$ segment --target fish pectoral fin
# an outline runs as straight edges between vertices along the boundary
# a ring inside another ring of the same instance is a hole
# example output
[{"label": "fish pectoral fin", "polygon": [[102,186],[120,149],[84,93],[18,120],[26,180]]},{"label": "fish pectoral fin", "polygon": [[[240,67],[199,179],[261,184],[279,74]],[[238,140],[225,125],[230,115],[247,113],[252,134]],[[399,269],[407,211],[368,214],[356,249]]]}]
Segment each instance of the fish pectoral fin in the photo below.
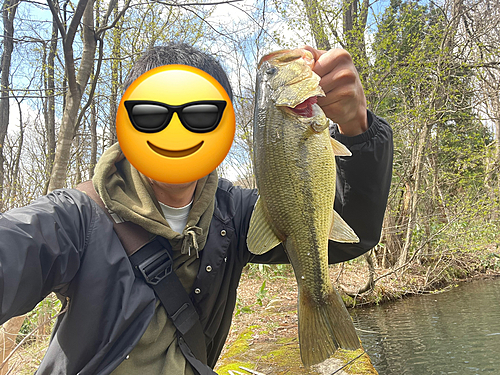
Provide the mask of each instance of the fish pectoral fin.
[{"label": "fish pectoral fin", "polygon": [[333,223],[330,232],[329,239],[337,242],[346,243],[359,243],[360,241],[358,237],[354,231],[342,218],[335,210],[334,212]]},{"label": "fish pectoral fin", "polygon": [[247,245],[250,252],[257,255],[263,254],[271,250],[282,242],[277,236],[268,222],[264,212],[264,209],[260,198],[260,196],[255,205],[250,221],[250,225],[247,237]]},{"label": "fish pectoral fin", "polygon": [[334,155],[339,156],[351,156],[352,154],[348,148],[344,145],[338,141],[333,138],[330,138],[334,154]]}]

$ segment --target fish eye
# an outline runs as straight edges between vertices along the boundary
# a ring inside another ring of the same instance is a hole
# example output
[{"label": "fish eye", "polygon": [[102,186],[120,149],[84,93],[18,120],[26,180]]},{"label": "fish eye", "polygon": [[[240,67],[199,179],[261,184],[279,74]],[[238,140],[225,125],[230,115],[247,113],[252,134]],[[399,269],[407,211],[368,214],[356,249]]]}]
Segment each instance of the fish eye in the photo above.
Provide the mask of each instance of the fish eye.
[{"label": "fish eye", "polygon": [[268,68],[266,71],[266,74],[271,75],[275,74],[277,72],[277,68],[273,67],[270,67],[272,68]]}]

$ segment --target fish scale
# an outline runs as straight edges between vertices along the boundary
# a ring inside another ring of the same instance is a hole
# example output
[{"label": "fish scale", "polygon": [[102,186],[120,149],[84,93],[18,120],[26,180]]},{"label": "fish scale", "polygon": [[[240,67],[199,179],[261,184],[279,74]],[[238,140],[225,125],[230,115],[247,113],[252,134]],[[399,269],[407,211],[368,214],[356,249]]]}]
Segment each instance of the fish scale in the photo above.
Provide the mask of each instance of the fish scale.
[{"label": "fish scale", "polygon": [[[299,338],[302,362],[306,365],[317,364],[332,355],[338,347],[355,350],[360,344],[351,319],[340,297],[331,284],[328,271],[328,243],[329,237],[342,242],[354,242],[359,241],[354,233],[333,209],[335,196],[335,155],[349,155],[350,151],[329,136],[328,121],[319,106],[309,98],[324,94],[319,86],[319,77],[311,71],[312,54],[304,50],[277,51],[264,57],[259,65],[257,80],[254,120],[254,169],[259,195],[251,220],[247,242],[250,251],[256,254],[263,254],[282,242],[293,267],[299,290],[298,312],[299,316]],[[310,106],[311,117],[300,115],[292,110],[297,105]]]}]

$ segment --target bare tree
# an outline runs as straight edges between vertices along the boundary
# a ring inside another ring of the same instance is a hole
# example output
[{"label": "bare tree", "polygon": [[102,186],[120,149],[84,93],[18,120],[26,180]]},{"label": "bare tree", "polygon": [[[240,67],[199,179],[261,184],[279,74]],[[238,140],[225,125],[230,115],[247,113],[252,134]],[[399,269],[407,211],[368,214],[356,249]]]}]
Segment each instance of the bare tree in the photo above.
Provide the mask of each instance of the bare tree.
[{"label": "bare tree", "polygon": [[0,97],[0,211],[2,210],[3,202],[4,166],[3,146],[9,123],[9,96],[10,84],[9,80],[11,60],[14,44],[14,19],[20,0],[4,0],[2,11],[2,15],[4,28],[3,51],[1,60]]},{"label": "bare tree", "polygon": [[[51,39],[49,45],[49,50],[46,63],[44,57],[44,86],[46,97],[44,100],[44,120],[46,132],[47,154],[47,165],[46,169],[47,177],[47,183],[45,187],[44,193],[47,193],[49,180],[49,176],[51,175],[55,157],[56,141],[56,131],[55,114],[56,110],[55,106],[55,58],[57,50],[58,27],[56,19],[53,15]],[[58,6],[58,4],[54,2],[54,7]],[[44,49],[44,56],[45,54],[45,48]]]},{"label": "bare tree", "polygon": [[[112,12],[118,0],[111,1],[102,23],[96,31],[94,24],[94,3],[90,0],[79,0],[67,31],[61,19],[57,8],[51,0],[47,0],[52,13],[56,20],[58,28],[63,40],[63,50],[66,69],[66,75],[68,82],[68,89],[56,149],[56,153],[48,190],[50,191],[64,186],[71,152],[71,145],[79,124],[77,120],[82,118],[82,114],[78,115],[80,104],[93,69],[97,40],[102,40],[106,31],[115,26],[129,6],[130,0],[128,0],[112,22],[108,23]],[[82,27],[82,54],[77,72],[76,63],[78,59],[74,57],[73,44],[80,23]]]}]

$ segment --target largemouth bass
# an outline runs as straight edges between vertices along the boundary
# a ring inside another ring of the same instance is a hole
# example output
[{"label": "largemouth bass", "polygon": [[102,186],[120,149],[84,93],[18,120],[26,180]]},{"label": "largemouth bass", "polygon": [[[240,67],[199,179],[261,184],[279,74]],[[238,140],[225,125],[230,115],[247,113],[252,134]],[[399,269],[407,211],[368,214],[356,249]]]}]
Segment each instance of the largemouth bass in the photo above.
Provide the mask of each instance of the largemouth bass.
[{"label": "largemouth bass", "polygon": [[259,197],[252,214],[247,242],[250,251],[255,254],[263,254],[282,242],[293,267],[299,290],[298,312],[299,324],[299,339],[302,362],[307,366],[321,362],[328,358],[339,348],[354,350],[360,348],[360,342],[349,314],[340,296],[331,284],[328,269],[328,240],[351,243],[360,242],[355,233],[334,210],[336,172],[335,155],[351,155],[350,151],[342,144],[330,137],[327,118],[316,102],[318,96],[325,95],[319,84],[320,78],[311,70],[314,63],[312,54],[308,50],[298,49],[274,52],[262,58],[258,66],[254,119],[254,168]]}]

